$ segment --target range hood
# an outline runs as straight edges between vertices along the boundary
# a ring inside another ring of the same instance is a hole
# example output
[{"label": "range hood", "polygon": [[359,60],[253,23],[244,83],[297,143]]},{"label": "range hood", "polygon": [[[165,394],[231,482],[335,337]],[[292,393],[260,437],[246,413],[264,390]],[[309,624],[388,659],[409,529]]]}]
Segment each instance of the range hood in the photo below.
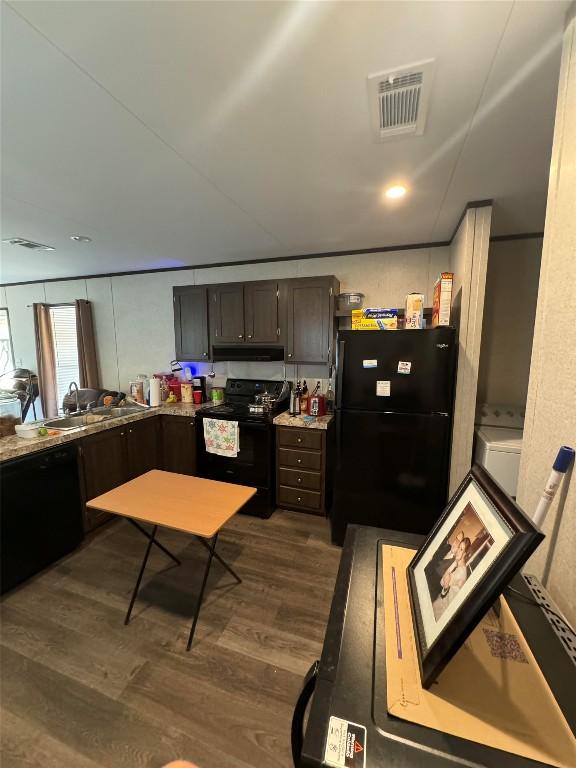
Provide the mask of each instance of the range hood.
[{"label": "range hood", "polygon": [[267,346],[244,345],[240,346],[213,346],[213,362],[238,361],[266,362],[279,361],[284,361],[285,357],[285,352],[284,347],[275,346],[265,347]]}]

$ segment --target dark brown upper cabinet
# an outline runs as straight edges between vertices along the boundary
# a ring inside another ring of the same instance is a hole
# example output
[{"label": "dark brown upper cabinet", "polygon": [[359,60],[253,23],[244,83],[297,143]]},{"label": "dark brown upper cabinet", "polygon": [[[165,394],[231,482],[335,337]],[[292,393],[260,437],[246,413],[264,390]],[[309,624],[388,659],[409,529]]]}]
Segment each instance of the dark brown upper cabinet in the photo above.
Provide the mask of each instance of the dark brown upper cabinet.
[{"label": "dark brown upper cabinet", "polygon": [[242,283],[231,283],[229,284],[213,286],[210,290],[210,327],[212,344],[224,344],[245,343],[244,302],[244,292]]},{"label": "dark brown upper cabinet", "polygon": [[281,330],[279,325],[278,286],[276,280],[244,283],[244,309],[246,341],[250,343],[275,344],[279,343]]},{"label": "dark brown upper cabinet", "polygon": [[339,282],[333,277],[321,277],[285,280],[287,330],[286,361],[293,363],[331,364],[333,360],[335,340],[334,307],[335,296],[339,290]]},{"label": "dark brown upper cabinet", "polygon": [[339,282],[334,276],[222,284],[206,286],[174,287],[176,357],[180,360],[211,360],[214,347],[258,345],[270,347],[284,348],[286,362],[300,363],[331,364],[334,356],[335,325],[334,320],[334,301],[339,289]]},{"label": "dark brown upper cabinet", "polygon": [[255,281],[246,283],[235,283],[211,287],[209,300],[210,306],[210,327],[212,344],[218,345],[227,344],[279,344],[278,305],[278,283],[274,281]]},{"label": "dark brown upper cabinet", "polygon": [[173,287],[174,307],[174,316],[176,351],[176,360],[206,360],[210,359],[208,324],[207,298],[208,290],[206,286]]}]

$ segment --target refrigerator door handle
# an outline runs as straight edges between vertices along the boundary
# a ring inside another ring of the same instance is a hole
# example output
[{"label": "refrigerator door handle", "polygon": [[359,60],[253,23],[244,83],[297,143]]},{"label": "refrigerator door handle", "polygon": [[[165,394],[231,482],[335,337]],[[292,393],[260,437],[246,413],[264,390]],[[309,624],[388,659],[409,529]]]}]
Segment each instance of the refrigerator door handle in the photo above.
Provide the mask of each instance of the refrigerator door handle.
[{"label": "refrigerator door handle", "polygon": [[299,768],[304,738],[304,718],[307,707],[315,688],[319,670],[319,662],[317,659],[310,668],[305,678],[302,690],[296,703],[292,719],[291,736],[292,755],[294,768]]},{"label": "refrigerator door handle", "polygon": [[337,367],[336,384],[336,407],[337,409],[341,408],[342,396],[342,383],[344,363],[345,347],[345,341],[339,339],[337,349],[337,359],[336,363]]}]

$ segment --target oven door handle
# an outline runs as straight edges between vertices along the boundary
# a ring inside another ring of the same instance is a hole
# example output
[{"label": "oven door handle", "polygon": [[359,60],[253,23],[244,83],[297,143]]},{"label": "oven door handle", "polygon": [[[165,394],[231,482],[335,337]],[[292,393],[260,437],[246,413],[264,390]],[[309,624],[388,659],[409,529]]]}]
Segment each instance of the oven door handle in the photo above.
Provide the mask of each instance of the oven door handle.
[{"label": "oven door handle", "polygon": [[[268,423],[268,424],[257,423],[253,422],[248,422],[238,421],[238,427],[244,429],[249,428],[262,431],[267,429],[272,425]],[[203,419],[202,415],[199,419]],[[209,416],[206,418],[214,418]],[[220,419],[225,421],[228,419]]]}]

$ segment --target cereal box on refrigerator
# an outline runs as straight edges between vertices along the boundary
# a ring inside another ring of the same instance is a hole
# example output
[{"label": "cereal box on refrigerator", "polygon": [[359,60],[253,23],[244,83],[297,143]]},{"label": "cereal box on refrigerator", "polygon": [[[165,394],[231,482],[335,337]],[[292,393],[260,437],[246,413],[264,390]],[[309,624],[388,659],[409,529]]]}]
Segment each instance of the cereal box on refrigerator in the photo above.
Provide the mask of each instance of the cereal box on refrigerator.
[{"label": "cereal box on refrigerator", "polygon": [[432,323],[432,327],[443,326],[448,326],[450,323],[450,315],[452,294],[453,280],[454,274],[451,272],[441,272],[434,285]]}]

